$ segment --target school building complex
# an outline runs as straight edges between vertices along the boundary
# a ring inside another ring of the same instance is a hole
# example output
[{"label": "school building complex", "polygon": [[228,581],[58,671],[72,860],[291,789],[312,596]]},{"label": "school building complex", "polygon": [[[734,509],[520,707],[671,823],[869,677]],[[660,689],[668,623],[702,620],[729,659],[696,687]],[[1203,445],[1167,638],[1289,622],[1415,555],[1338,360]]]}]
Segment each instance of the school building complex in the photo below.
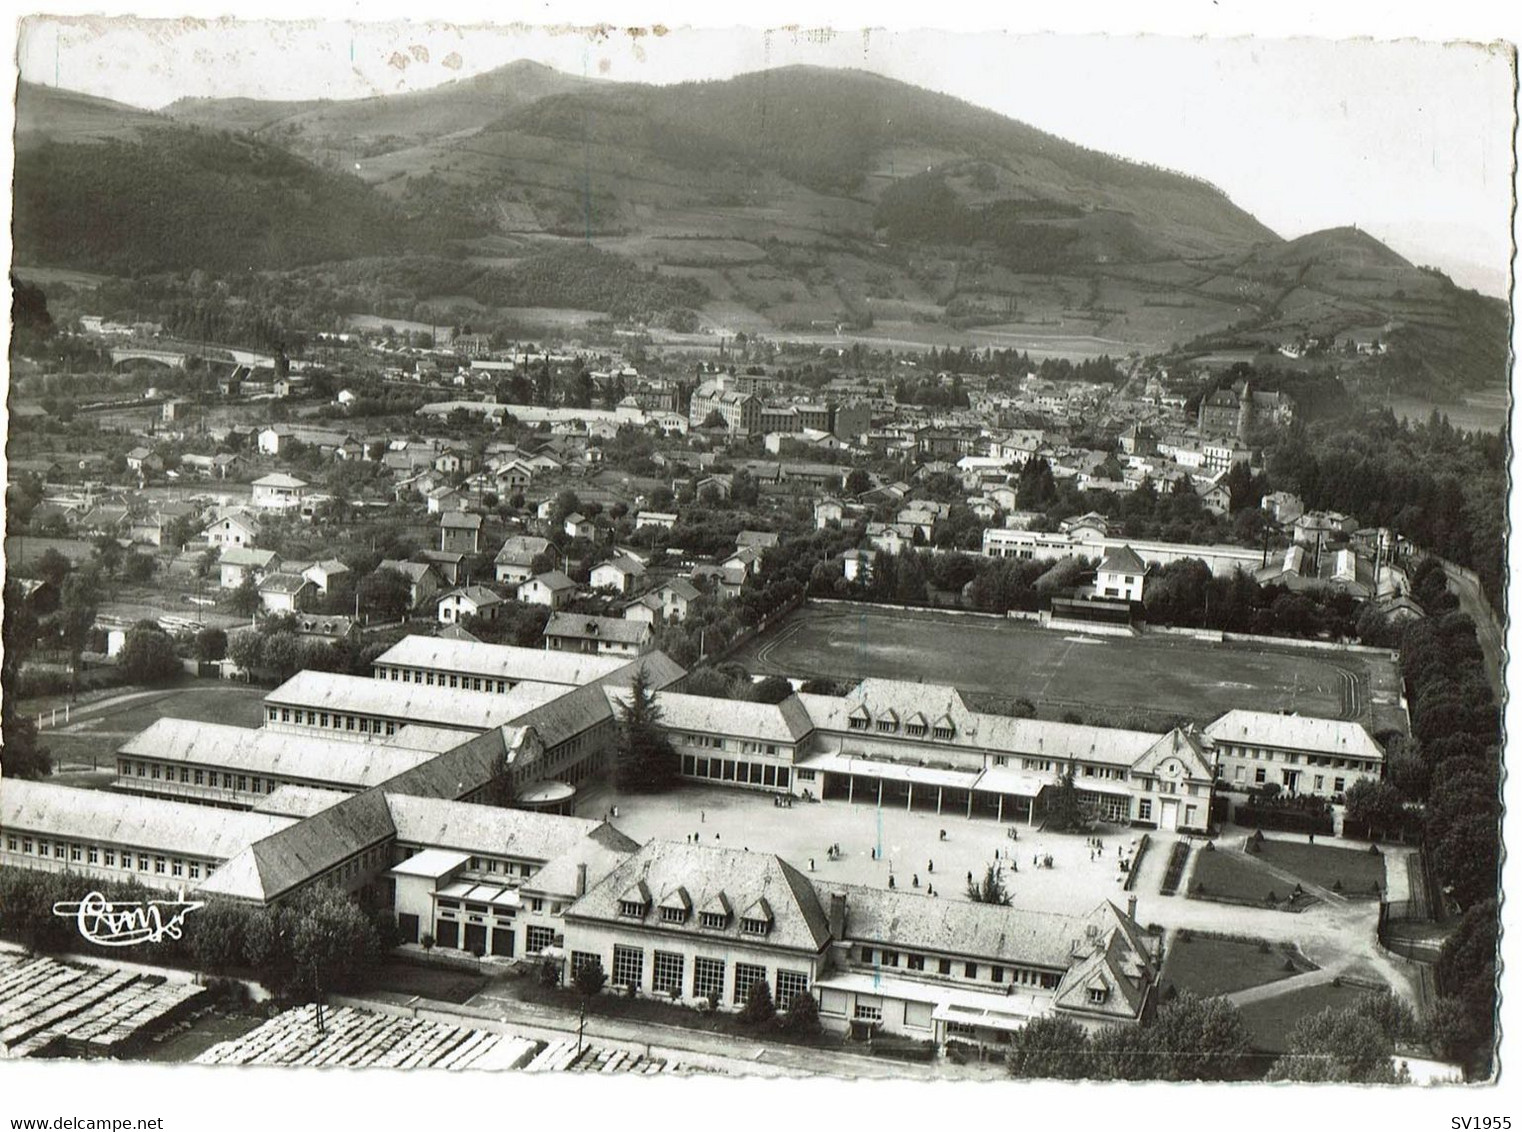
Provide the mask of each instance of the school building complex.
[{"label": "school building complex", "polygon": [[796,693],[773,705],[683,694],[684,670],[659,651],[632,660],[410,637],[376,659],[372,678],[302,672],[268,694],[260,729],[164,718],[118,747],[114,793],[11,780],[0,793],[0,867],[46,869],[267,906],[318,882],[372,897],[393,911],[403,939],[509,959],[553,959],[568,976],[595,956],[615,987],[730,1009],[762,978],[783,1007],[798,994],[815,994],[825,1024],[844,1031],[889,1031],[937,1041],[998,1042],[1033,1018],[1057,1013],[1088,1025],[1144,1018],[1155,1002],[1160,943],[1109,902],[1080,917],[818,881],[773,854],[654,840],[641,845],[607,822],[573,816],[579,786],[607,770],[635,675],[644,672],[686,780],[768,793],[1004,822],[1037,823],[1067,774],[1096,818],[1167,831],[1206,832],[1214,791],[1276,782],[1283,791],[1338,796],[1358,778],[1381,775],[1384,753],[1359,724],[1232,710],[1206,728],[1153,733],[999,716],[972,710],[953,687],[867,679],[842,696]]}]

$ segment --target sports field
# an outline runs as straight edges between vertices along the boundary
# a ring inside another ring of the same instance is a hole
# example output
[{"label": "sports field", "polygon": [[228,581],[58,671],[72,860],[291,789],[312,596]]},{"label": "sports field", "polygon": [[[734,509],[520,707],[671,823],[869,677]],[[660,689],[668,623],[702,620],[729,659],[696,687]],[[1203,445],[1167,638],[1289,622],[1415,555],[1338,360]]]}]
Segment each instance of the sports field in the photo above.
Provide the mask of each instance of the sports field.
[{"label": "sports field", "polygon": [[732,659],[756,673],[841,680],[875,677],[950,684],[969,694],[1032,700],[1045,718],[1076,710],[1090,723],[1114,723],[1121,717],[1187,717],[1204,724],[1233,708],[1296,712],[1323,717],[1369,720],[1369,686],[1385,687],[1393,676],[1393,665],[1380,655],[1322,652],[1239,643],[1214,643],[1180,636],[1098,637],[1040,628],[1025,622],[865,607],[805,606],[741,649]]}]

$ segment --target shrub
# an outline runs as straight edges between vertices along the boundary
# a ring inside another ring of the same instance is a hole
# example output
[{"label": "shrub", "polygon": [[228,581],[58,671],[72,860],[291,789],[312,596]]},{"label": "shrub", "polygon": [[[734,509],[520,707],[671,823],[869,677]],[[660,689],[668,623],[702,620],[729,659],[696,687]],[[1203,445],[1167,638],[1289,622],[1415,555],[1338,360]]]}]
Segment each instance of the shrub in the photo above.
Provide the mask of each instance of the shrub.
[{"label": "shrub", "polygon": [[595,959],[581,964],[575,971],[573,981],[577,991],[585,997],[591,997],[599,993],[607,983],[606,974],[599,959]]},{"label": "shrub", "polygon": [[431,951],[437,942],[431,933],[424,933],[419,942],[425,953]]},{"label": "shrub", "polygon": [[817,1033],[821,1028],[819,1019],[818,1004],[813,995],[807,992],[796,994],[791,1001],[782,1020],[783,1029],[791,1033],[804,1035]]},{"label": "shrub", "polygon": [[538,966],[538,976],[541,985],[548,988],[559,987],[561,979],[561,972],[559,963],[549,958],[542,958]]},{"label": "shrub", "polygon": [[761,979],[751,984],[747,992],[745,1003],[740,1015],[742,1021],[750,1025],[759,1025],[772,1019],[777,1014],[770,987],[766,980]]}]

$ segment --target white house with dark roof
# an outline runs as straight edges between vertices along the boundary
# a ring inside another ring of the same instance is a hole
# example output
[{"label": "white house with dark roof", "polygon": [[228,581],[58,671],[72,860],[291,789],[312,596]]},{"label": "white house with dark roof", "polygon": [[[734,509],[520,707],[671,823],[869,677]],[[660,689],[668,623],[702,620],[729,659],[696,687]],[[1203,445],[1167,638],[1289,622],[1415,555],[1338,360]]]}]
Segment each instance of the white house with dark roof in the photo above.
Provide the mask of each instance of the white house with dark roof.
[{"label": "white house with dark roof", "polygon": [[251,547],[259,536],[261,528],[258,522],[244,512],[234,512],[216,520],[206,528],[203,534],[208,547],[226,549],[236,547]]},{"label": "white house with dark roof", "polygon": [[1111,551],[1103,560],[1097,570],[1094,594],[1095,598],[1110,598],[1138,603],[1142,598],[1146,566],[1139,556],[1127,545]]},{"label": "white house with dark roof", "polygon": [[654,635],[650,624],[621,618],[611,618],[564,612],[553,612],[543,632],[546,650],[618,657],[636,657],[654,648]]},{"label": "white house with dark roof", "polygon": [[1339,798],[1357,781],[1379,781],[1384,774],[1385,752],[1359,722],[1238,709],[1230,711],[1204,728],[1204,734],[1212,741],[1216,777],[1226,787],[1238,790],[1275,783],[1287,794],[1308,794],[1330,799]]},{"label": "white house with dark roof", "polygon": [[223,550],[218,561],[220,587],[231,590],[241,584],[246,576],[252,576],[256,581],[279,569],[280,559],[274,551],[253,549],[248,547],[235,546]]},{"label": "white house with dark roof", "polygon": [[667,582],[624,607],[625,619],[655,624],[663,621],[680,622],[684,620],[689,606],[699,595],[698,589],[685,579],[677,578]]},{"label": "white house with dark roof", "polygon": [[489,620],[496,620],[504,599],[486,586],[473,585],[454,589],[436,598],[437,619],[441,625],[453,624],[466,617],[479,617]]},{"label": "white house with dark roof", "polygon": [[500,583],[521,583],[533,577],[533,562],[550,549],[552,544],[546,539],[538,536],[512,535],[506,538],[494,561],[496,581]]},{"label": "white house with dark roof", "polygon": [[296,613],[305,609],[317,593],[316,584],[300,574],[279,572],[267,575],[259,582],[258,591],[263,608],[269,613]]},{"label": "white house with dark roof", "polygon": [[647,571],[643,563],[627,555],[621,554],[596,565],[590,572],[590,584],[595,589],[611,589],[621,593],[628,593],[637,588],[646,575]]},{"label": "white house with dark roof", "polygon": [[518,585],[516,592],[517,601],[525,603],[544,605],[554,610],[568,603],[575,594],[576,586],[570,577],[558,570],[553,570],[535,576]]},{"label": "white house with dark roof", "polygon": [[284,510],[299,508],[308,486],[306,482],[284,473],[272,473],[254,481],[252,485],[252,501],[254,506],[265,509]]}]

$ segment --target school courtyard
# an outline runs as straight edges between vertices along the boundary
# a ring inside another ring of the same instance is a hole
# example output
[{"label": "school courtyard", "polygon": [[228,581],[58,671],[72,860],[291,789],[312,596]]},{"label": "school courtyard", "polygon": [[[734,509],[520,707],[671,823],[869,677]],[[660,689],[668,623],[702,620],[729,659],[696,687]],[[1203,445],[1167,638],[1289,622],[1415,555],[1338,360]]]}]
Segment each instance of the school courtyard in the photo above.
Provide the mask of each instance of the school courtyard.
[{"label": "school courtyard", "polygon": [[1399,697],[1395,664],[1384,654],[1201,640],[1186,635],[1098,636],[1046,629],[1018,620],[862,606],[808,606],[794,612],[730,658],[755,673],[846,681],[878,677],[951,684],[968,693],[1032,700],[1048,718],[1076,709],[1087,722],[1103,724],[1116,715],[1186,717],[1204,723],[1248,700],[1258,709],[1357,720],[1377,729],[1391,717],[1379,708]]},{"label": "school courtyard", "polygon": [[[1229,825],[1206,854],[1203,839],[1152,831],[1131,892],[1118,862],[1134,858],[1144,831],[1116,825],[1099,826],[1094,833],[1100,848],[1091,849],[1087,835],[1046,833],[1026,825],[836,801],[777,806],[769,794],[732,788],[684,785],[664,795],[624,795],[605,785],[591,789],[578,800],[578,816],[600,818],[617,807],[616,825],[633,838],[682,841],[695,834],[702,842],[775,854],[820,878],[854,884],[900,887],[927,893],[932,885],[937,898],[964,900],[968,872],[981,881],[989,864],[999,864],[1015,907],[1081,916],[1107,899],[1124,909],[1134,894],[1140,924],[1161,926],[1170,951],[1185,932],[1245,936],[1293,949],[1314,968],[1265,987],[1248,987],[1230,996],[1244,1006],[1353,978],[1369,985],[1388,985],[1412,1003],[1420,1002],[1416,965],[1379,948],[1377,937],[1378,901],[1319,889],[1313,869],[1302,869],[1307,888],[1315,888],[1319,899],[1300,913],[1190,898],[1190,881],[1200,860],[1215,853],[1241,859],[1244,831]],[[1405,898],[1407,848],[1384,846],[1386,892],[1391,899]],[[1177,894],[1160,894],[1172,846],[1182,838],[1190,843],[1190,858]],[[1367,843],[1338,840],[1332,854],[1366,849]],[[1300,839],[1275,833],[1270,838],[1290,852]],[[830,860],[829,846],[839,843],[840,859]],[[1279,869],[1291,889],[1297,878]]]},{"label": "school courtyard", "polygon": [[[968,872],[981,881],[989,864],[999,864],[1015,905],[1026,908],[1075,913],[1088,912],[1106,898],[1124,908],[1127,895],[1118,862],[1133,853],[1141,831],[1110,825],[1097,832],[1103,850],[1091,850],[1084,835],[1045,833],[1025,825],[844,802],[794,802],[791,807],[778,807],[770,794],[728,788],[685,785],[669,794],[653,796],[620,794],[607,785],[592,789],[577,802],[578,816],[600,818],[617,806],[616,826],[636,840],[660,839],[681,842],[694,835],[703,843],[773,853],[824,880],[883,887],[892,879],[896,888],[925,892],[949,899],[964,900]],[[1036,867],[1032,861],[1050,856],[1052,867]],[[829,847],[839,843],[840,859],[830,860]]]}]

